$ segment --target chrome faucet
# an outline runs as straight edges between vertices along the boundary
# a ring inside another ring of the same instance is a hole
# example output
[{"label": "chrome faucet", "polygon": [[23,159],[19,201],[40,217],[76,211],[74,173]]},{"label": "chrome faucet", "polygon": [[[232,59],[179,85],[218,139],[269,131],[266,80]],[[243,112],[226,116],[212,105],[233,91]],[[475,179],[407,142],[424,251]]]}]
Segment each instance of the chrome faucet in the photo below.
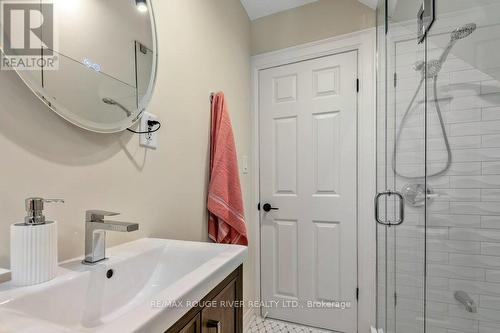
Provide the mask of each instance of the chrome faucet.
[{"label": "chrome faucet", "polygon": [[85,258],[83,262],[85,264],[93,264],[106,259],[105,254],[105,231],[126,232],[138,231],[139,227],[138,223],[128,223],[113,221],[105,221],[105,217],[120,215],[116,213],[98,210],[90,210],[86,212],[85,235]]},{"label": "chrome faucet", "polygon": [[475,302],[466,292],[462,291],[456,291],[454,295],[456,300],[462,304],[465,308],[465,310],[471,313],[477,313],[477,306]]}]

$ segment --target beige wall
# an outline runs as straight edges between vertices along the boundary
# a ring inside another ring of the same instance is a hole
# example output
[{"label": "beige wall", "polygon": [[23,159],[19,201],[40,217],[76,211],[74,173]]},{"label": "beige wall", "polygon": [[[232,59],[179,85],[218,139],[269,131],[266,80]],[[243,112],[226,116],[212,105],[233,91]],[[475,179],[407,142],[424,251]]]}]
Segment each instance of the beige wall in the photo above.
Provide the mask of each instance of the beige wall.
[{"label": "beige wall", "polygon": [[375,26],[375,12],[371,9],[355,0],[320,0],[317,2],[268,16],[253,21],[251,26],[252,34],[252,53],[253,55],[276,50],[305,43],[310,42],[365,29],[370,28]]},{"label": "beige wall", "polygon": [[[72,126],[44,106],[24,85],[14,72],[0,71],[0,150],[1,154],[0,195],[0,266],[7,266],[9,262],[9,225],[24,219],[24,198],[35,195],[51,198],[61,197],[67,200],[67,204],[47,207],[46,215],[59,221],[59,256],[61,260],[82,255],[84,242],[84,210],[89,209],[101,209],[122,212],[121,220],[141,223],[141,231],[129,235],[108,233],[109,244],[113,244],[145,236],[207,241],[206,208],[207,174],[209,123],[209,92],[223,89],[227,95],[235,132],[239,157],[250,155],[250,77],[250,23],[239,0],[171,0],[167,1],[155,0],[160,52],[158,83],[149,111],[159,116],[164,126],[159,133],[159,147],[157,151],[146,150],[138,146],[138,137],[127,132],[114,135],[94,134]],[[242,175],[245,202],[249,203],[251,183],[250,175]],[[247,264],[246,277],[251,276],[253,268]],[[246,282],[246,295],[252,292],[252,285]]]}]

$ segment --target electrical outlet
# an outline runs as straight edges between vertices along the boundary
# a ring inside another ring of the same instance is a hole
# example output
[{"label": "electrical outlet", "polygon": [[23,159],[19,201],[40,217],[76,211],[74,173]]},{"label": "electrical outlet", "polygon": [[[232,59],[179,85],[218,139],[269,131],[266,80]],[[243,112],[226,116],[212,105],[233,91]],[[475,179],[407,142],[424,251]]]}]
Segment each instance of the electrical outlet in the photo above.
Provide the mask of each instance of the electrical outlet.
[{"label": "electrical outlet", "polygon": [[[158,146],[157,137],[159,132],[153,132],[155,133],[140,134],[140,145],[147,148],[156,149]],[[158,126],[152,126],[152,127],[148,125],[148,121],[153,120],[159,120],[156,116],[148,112],[144,112],[140,121],[140,132],[147,132],[155,129]]]}]

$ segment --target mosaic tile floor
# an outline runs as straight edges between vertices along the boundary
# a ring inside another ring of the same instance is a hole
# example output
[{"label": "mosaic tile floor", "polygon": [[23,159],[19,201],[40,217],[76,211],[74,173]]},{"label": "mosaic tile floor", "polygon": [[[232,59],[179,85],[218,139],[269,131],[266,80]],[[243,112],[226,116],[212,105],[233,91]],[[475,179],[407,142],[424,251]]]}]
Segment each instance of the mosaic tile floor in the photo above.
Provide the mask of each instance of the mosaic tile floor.
[{"label": "mosaic tile floor", "polygon": [[331,333],[331,331],[322,330],[293,324],[271,319],[264,319],[259,316],[255,316],[252,320],[246,333],[310,333]]}]

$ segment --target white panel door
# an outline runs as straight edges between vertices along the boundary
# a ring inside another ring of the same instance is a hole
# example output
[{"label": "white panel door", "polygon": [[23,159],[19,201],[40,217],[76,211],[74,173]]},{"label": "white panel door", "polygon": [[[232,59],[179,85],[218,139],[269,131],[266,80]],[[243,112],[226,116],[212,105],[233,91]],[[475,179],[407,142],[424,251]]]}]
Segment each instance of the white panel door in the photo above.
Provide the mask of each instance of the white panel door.
[{"label": "white panel door", "polygon": [[[264,211],[261,206],[261,288],[262,300],[279,306],[264,307],[262,312],[269,317],[342,332],[357,332],[357,303],[356,298],[357,276],[356,198],[357,180],[357,94],[356,90],[357,68],[357,52],[353,51],[260,71],[260,185],[262,206],[266,203],[279,210]],[[336,302],[349,302],[349,308],[341,309]]]}]

